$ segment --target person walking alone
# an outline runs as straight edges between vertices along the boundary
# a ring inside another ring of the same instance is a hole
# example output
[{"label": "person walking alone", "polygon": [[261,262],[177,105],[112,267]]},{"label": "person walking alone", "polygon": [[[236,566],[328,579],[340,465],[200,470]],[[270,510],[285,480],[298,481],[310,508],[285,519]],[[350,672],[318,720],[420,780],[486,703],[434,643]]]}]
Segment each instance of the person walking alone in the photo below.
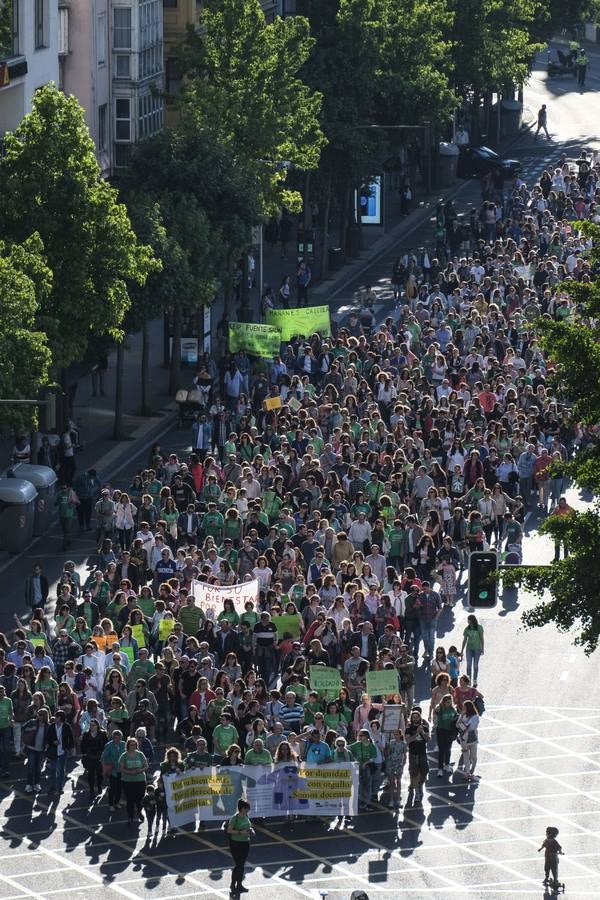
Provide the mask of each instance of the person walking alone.
[{"label": "person walking alone", "polygon": [[540,130],[544,130],[547,140],[550,140],[550,136],[547,129],[547,109],[546,104],[543,104],[538,112],[537,121],[537,128],[536,133],[534,137],[534,141],[537,141],[538,135]]},{"label": "person walking alone", "polygon": [[249,816],[250,804],[241,798],[237,805],[237,813],[229,820],[226,831],[229,837],[229,846],[234,865],[232,869],[230,893],[231,897],[238,897],[242,893],[247,893],[248,889],[243,885],[244,869],[250,846],[250,838],[255,835]]}]

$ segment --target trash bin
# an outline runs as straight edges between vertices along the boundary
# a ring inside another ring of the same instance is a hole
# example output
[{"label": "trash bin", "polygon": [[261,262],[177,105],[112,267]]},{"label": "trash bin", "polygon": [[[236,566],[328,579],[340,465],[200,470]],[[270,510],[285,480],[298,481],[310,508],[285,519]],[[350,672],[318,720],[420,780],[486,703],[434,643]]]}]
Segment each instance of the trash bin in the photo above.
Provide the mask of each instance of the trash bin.
[{"label": "trash bin", "polygon": [[449,186],[453,184],[456,179],[457,168],[459,153],[459,148],[453,143],[440,142],[439,146],[438,163],[438,182],[440,186]]},{"label": "trash bin", "polygon": [[509,137],[518,134],[521,128],[523,107],[521,102],[514,100],[503,100],[501,104],[501,132],[503,137]]},{"label": "trash bin", "polygon": [[12,466],[7,473],[7,477],[21,479],[28,481],[37,489],[37,497],[35,507],[34,529],[33,534],[37,536],[46,533],[51,525],[55,510],[55,496],[57,476],[54,470],[47,466],[27,464],[23,463]]},{"label": "trash bin", "polygon": [[14,478],[1,478],[0,483],[0,549],[15,553],[22,552],[32,540],[35,514],[35,501],[37,497],[37,490],[30,481]]},{"label": "trash bin", "polygon": [[337,247],[333,248],[330,247],[328,250],[328,267],[330,272],[334,272],[339,270],[342,264],[343,254],[342,248]]}]

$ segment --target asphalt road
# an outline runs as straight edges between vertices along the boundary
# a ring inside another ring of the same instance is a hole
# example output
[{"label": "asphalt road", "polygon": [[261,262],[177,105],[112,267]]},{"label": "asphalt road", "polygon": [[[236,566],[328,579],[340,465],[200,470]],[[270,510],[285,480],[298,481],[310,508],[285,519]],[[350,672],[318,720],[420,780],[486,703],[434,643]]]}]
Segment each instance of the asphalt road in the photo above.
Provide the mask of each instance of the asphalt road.
[{"label": "asphalt road", "polygon": [[[467,786],[459,776],[431,777],[422,808],[406,807],[396,814],[383,808],[360,816],[352,823],[316,820],[291,827],[275,820],[259,827],[250,855],[251,869],[246,880],[253,895],[267,900],[292,897],[315,898],[327,891],[331,900],[347,900],[354,889],[363,889],[371,896],[423,898],[544,896],[542,857],[536,853],[547,825],[556,825],[566,855],[561,859],[561,880],[566,883],[566,897],[597,897],[600,872],[600,700],[597,695],[599,658],[588,659],[569,639],[550,630],[526,632],[520,627],[520,613],[534,602],[527,594],[505,591],[497,608],[480,617],[486,632],[486,652],[481,662],[479,683],[488,707],[481,726],[479,780]],[[111,896],[138,898],[228,897],[229,858],[223,834],[216,827],[161,840],[147,839],[145,825],[136,834],[128,831],[123,812],[109,820],[105,801],[89,810],[75,770],[60,801],[50,806],[44,794],[33,802],[23,792],[23,773],[15,765],[12,779],[0,785],[0,899],[66,897],[94,900]],[[577,94],[573,80],[547,82],[543,74],[534,74],[524,101],[532,110],[547,102],[552,142],[537,144],[526,134],[510,152],[523,161],[524,172],[533,177],[564,150],[575,156],[581,147],[598,148],[600,143],[594,130],[598,115],[599,57],[593,53],[587,93]],[[42,559],[50,578],[57,578],[64,559],[55,533],[0,570],[3,582],[0,627],[9,627],[14,604],[21,610],[22,582],[34,559]],[[385,292],[395,251],[372,266],[331,304],[339,308],[352,302],[355,291],[369,281]],[[446,646],[460,640],[467,613],[464,601],[440,620],[437,640]],[[524,561],[549,562],[552,554],[548,541],[536,533],[537,520],[528,520]],[[160,438],[162,446],[179,452],[189,447],[189,432],[172,429]],[[75,539],[72,556],[84,572],[91,541],[86,534]],[[478,200],[478,186],[467,182],[456,199],[459,210]],[[132,455],[114,481],[126,486],[140,460]],[[431,237],[427,227],[410,237],[410,246],[418,246]],[[422,669],[417,688],[418,698],[428,697],[426,672]],[[572,490],[568,502],[578,504],[584,501]],[[386,313],[386,303],[380,302],[377,312]]]}]

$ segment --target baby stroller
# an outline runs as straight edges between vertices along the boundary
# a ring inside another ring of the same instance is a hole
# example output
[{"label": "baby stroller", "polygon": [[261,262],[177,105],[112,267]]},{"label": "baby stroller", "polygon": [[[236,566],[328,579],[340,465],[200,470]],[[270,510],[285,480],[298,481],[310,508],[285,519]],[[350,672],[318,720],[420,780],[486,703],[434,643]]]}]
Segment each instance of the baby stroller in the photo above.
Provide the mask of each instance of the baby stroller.
[{"label": "baby stroller", "polygon": [[205,398],[201,390],[196,388],[189,391],[185,389],[178,390],[175,398],[179,409],[178,420],[178,427],[182,428],[186,422],[194,422],[196,415],[205,407]]},{"label": "baby stroller", "polygon": [[522,561],[522,549],[520,544],[513,543],[515,544],[508,544],[506,547],[504,562],[505,565],[521,565]]}]

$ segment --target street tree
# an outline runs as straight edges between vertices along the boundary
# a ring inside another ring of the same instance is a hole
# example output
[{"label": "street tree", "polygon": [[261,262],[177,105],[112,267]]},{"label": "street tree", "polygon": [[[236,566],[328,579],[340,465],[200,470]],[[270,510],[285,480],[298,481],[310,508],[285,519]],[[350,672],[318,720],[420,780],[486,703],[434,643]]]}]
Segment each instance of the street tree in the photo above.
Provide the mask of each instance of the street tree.
[{"label": "street tree", "polygon": [[4,138],[4,154],[0,160],[0,195],[2,199],[0,238],[9,244],[22,242],[35,232],[41,236],[46,260],[53,276],[51,290],[43,296],[36,314],[36,327],[47,334],[55,368],[60,370],[84,356],[89,342],[96,335],[121,336],[121,324],[130,304],[128,284],[144,282],[153,266],[152,250],[137,241],[124,205],[117,200],[117,191],[102,178],[94,152],[94,145],[84,120],[83,110],[75,98],[66,96],[52,83],[38,89],[33,99],[32,110],[14,131]]},{"label": "street tree", "polygon": [[[564,541],[569,549],[569,556],[548,566],[529,566],[518,569],[511,580],[539,595],[539,602],[522,616],[526,627],[539,627],[549,625],[574,636],[575,643],[583,647],[588,654],[596,650],[600,637],[600,567],[597,560],[600,543],[600,383],[600,275],[596,276],[589,284],[569,281],[565,286],[574,302],[574,313],[563,321],[545,317],[538,323],[542,344],[553,366],[553,387],[573,404],[567,426],[573,438],[580,424],[589,432],[589,443],[569,462],[554,469],[569,477],[591,499],[587,509],[562,517],[550,516],[539,530],[558,540]],[[600,226],[590,223],[577,223],[582,232],[594,242],[589,256],[596,271],[600,265]]]},{"label": "street tree", "polygon": [[454,72],[454,83],[457,93],[464,99],[470,98],[473,111],[473,128],[477,131],[479,125],[478,112],[481,98],[491,93],[522,85],[528,77],[535,54],[544,47],[536,32],[536,26],[542,13],[544,4],[539,0],[447,0],[453,15],[453,23],[448,35],[453,44]]},{"label": "street tree", "polygon": [[283,206],[297,210],[302,202],[300,196],[285,185],[290,166],[305,170],[317,168],[324,139],[319,122],[321,94],[307,86],[299,75],[313,45],[308,22],[302,16],[278,17],[271,23],[266,22],[259,0],[207,0],[201,14],[200,28],[190,34],[183,60],[186,83],[183,99],[183,116],[190,116],[234,154],[238,164],[254,175],[256,193],[265,217]]},{"label": "street tree", "polygon": [[[45,333],[37,330],[36,320],[39,309],[52,290],[52,275],[44,260],[42,242],[38,234],[33,234],[21,244],[8,245],[0,241],[0,396],[4,401],[21,400],[36,400],[41,387],[47,384],[51,356]],[[0,404],[0,430],[28,430],[37,424],[37,406],[13,404],[8,402]]]},{"label": "street tree", "polygon": [[199,313],[204,305],[211,305],[218,290],[224,288],[231,259],[238,257],[247,245],[249,229],[260,215],[253,181],[246,170],[237,165],[230,149],[222,145],[205,129],[198,127],[196,118],[185,116],[175,129],[157,135],[138,145],[134,152],[131,169],[122,189],[137,233],[152,247],[162,266],[161,271],[150,277],[146,285],[133,293],[134,303],[128,320],[140,327],[158,311],[169,312],[173,325],[170,388],[174,392],[178,386],[182,316],[184,312]]}]

